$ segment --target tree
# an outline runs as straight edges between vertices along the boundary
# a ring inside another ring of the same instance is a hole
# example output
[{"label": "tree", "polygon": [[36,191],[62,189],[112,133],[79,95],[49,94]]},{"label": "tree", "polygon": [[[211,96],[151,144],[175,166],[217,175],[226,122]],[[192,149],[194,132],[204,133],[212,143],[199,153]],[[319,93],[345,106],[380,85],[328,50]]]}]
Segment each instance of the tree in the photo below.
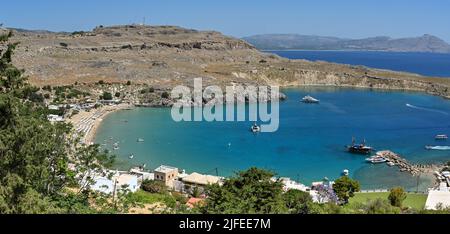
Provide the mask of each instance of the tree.
[{"label": "tree", "polygon": [[112,100],[113,98],[112,94],[108,92],[104,92],[102,96],[101,95],[101,99],[106,100]]},{"label": "tree", "polygon": [[131,84],[131,81],[128,80],[126,84],[128,86],[132,85]]},{"label": "tree", "polygon": [[271,172],[255,168],[250,168],[252,169],[238,173],[234,176],[225,180],[222,186],[215,184],[207,186],[205,192],[207,198],[204,206],[201,206],[199,212],[205,214],[209,213],[216,214],[263,214],[286,213],[287,209],[282,195],[283,193],[281,181],[272,179],[274,174]]},{"label": "tree", "polygon": [[289,212],[293,214],[307,214],[311,211],[309,211],[309,207],[313,201],[309,193],[298,190],[290,190],[283,194],[283,199],[287,208],[288,208]]},{"label": "tree", "polygon": [[347,176],[342,176],[341,178],[337,179],[333,185],[333,189],[339,199],[345,204],[347,204],[349,199],[354,196],[354,193],[360,191],[360,185],[358,181],[352,179]]},{"label": "tree", "polygon": [[318,185],[315,190],[316,190],[317,194],[318,202],[321,203],[334,203],[334,204],[338,203],[338,197],[337,197],[335,192],[331,186],[322,184],[323,185]]},{"label": "tree", "polygon": [[401,208],[404,200],[407,198],[407,195],[403,188],[399,187],[395,187],[390,190],[390,195],[389,193],[388,200],[389,200],[391,205],[397,207]]},{"label": "tree", "polygon": [[[11,62],[11,56],[17,44],[8,44],[5,51],[0,51],[0,108],[0,213],[26,214],[96,212],[104,212],[97,209],[92,209],[90,201],[96,202],[89,188],[91,180],[84,174],[103,171],[105,167],[110,166],[113,157],[99,152],[97,145],[87,146],[80,144],[80,140],[72,136],[72,125],[64,123],[51,124],[46,117],[48,111],[36,94],[39,89],[28,84],[22,70],[17,69]],[[0,35],[0,49],[6,43],[12,34]],[[69,186],[79,187],[79,192],[75,193],[66,191]],[[117,207],[127,207],[119,200]],[[57,89],[61,94],[65,88]]]},{"label": "tree", "polygon": [[120,92],[116,92],[115,95],[116,98],[120,98],[121,94]]},{"label": "tree", "polygon": [[167,192],[167,187],[164,182],[155,180],[144,180],[141,186],[142,190],[152,193],[157,193],[162,194]]},{"label": "tree", "polygon": [[195,198],[199,198],[201,195],[202,194],[199,188],[195,186],[194,186],[191,191],[191,196]]}]

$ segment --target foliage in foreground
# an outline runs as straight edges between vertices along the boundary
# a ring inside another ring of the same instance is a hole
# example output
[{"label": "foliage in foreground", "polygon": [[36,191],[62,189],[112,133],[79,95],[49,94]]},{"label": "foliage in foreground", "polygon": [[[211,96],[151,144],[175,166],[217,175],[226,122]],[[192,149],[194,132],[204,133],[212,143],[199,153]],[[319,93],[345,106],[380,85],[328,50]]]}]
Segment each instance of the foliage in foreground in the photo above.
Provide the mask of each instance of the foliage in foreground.
[{"label": "foliage in foreground", "polygon": [[[64,123],[51,124],[46,117],[47,111],[38,93],[39,89],[31,86],[27,83],[23,71],[15,67],[12,63],[12,56],[17,43],[8,43],[11,33],[0,37],[0,196],[0,213],[30,214],[57,213],[107,213],[120,212],[127,208],[120,195],[115,199],[111,199],[107,196],[90,191],[89,186],[92,182],[93,173],[100,173],[105,166],[111,165],[113,158],[99,151],[98,146],[86,146],[79,144],[79,140],[72,136],[72,126]],[[68,191],[67,187],[76,187],[75,191]],[[70,169],[68,165],[73,165],[74,169]]]}]

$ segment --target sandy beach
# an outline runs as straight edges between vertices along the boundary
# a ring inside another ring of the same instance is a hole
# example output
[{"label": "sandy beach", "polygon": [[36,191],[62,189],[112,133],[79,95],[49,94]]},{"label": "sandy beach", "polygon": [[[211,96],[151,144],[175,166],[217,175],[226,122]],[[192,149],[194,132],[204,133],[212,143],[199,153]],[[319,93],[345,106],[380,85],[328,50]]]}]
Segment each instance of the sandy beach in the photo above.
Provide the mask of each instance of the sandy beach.
[{"label": "sandy beach", "polygon": [[106,116],[111,113],[120,110],[131,108],[132,106],[128,104],[118,104],[120,105],[108,106],[103,106],[97,109],[94,109],[90,111],[81,111],[77,114],[66,120],[73,124],[74,128],[81,138],[82,142],[88,145],[93,143],[96,132],[101,123]]}]

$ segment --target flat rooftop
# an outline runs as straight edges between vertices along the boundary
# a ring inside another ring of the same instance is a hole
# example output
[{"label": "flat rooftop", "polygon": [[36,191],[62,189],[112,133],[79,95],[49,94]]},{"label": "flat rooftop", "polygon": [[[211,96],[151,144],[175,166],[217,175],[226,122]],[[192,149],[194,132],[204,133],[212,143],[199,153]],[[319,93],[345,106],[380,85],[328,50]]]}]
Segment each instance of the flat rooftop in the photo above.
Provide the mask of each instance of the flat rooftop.
[{"label": "flat rooftop", "polygon": [[448,191],[439,191],[431,190],[433,191],[429,191],[429,192],[425,206],[426,209],[431,210],[436,210],[439,206],[443,208],[450,207],[450,192]]},{"label": "flat rooftop", "polygon": [[170,166],[162,165],[153,171],[163,173],[168,173],[174,171],[174,170],[178,171],[178,168]]}]

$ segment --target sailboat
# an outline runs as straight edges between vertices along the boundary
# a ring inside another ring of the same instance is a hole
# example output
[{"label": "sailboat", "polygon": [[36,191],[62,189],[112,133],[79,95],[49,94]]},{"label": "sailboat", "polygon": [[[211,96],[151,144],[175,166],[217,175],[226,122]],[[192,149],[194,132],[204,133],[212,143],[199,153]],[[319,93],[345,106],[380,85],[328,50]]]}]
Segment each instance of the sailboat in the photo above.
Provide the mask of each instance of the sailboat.
[{"label": "sailboat", "polygon": [[353,138],[352,141],[352,145],[348,146],[347,145],[347,149],[350,153],[361,154],[370,154],[374,149],[371,147],[366,145],[365,139],[361,144],[356,144],[355,142],[355,138]]}]

